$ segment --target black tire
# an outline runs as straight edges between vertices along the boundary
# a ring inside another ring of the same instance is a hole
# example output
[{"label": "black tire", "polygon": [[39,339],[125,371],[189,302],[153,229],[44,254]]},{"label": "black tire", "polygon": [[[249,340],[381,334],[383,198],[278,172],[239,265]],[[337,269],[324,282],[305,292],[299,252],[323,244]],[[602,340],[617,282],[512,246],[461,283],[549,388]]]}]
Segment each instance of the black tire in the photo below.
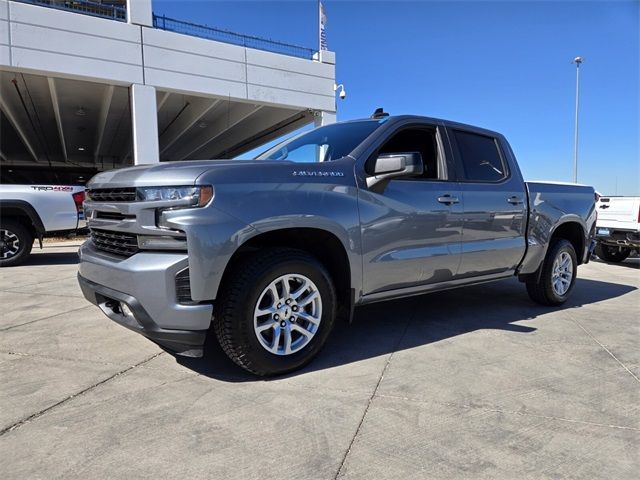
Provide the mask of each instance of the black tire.
[{"label": "black tire", "polygon": [[631,249],[622,247],[610,246],[601,243],[597,243],[595,250],[596,255],[601,259],[607,262],[618,263],[624,261],[631,253]]},{"label": "black tire", "polygon": [[[29,256],[31,252],[34,239],[32,234],[25,226],[18,222],[13,220],[2,220],[0,223],[0,267],[16,266],[25,261]],[[17,247],[17,251],[13,250]]]},{"label": "black tire", "polygon": [[[527,291],[531,299],[540,304],[548,306],[555,306],[563,304],[569,297],[574,286],[577,275],[577,259],[575,251],[572,244],[568,241],[563,239],[558,239],[551,244],[541,266],[541,271],[533,275],[526,283]],[[554,289],[553,282],[553,269],[556,258],[560,257],[564,252],[570,256],[572,264],[572,275],[568,289],[561,295]]]},{"label": "black tire", "polygon": [[[299,369],[311,361],[318,353],[325,343],[332,329],[336,314],[336,295],[332,280],[325,267],[315,258],[304,251],[287,248],[263,249],[236,265],[230,275],[225,277],[223,289],[217,300],[212,325],[221,347],[232,361],[249,372],[261,376],[270,376],[283,374]],[[254,329],[254,310],[262,293],[272,281],[286,274],[301,274],[310,279],[318,289],[322,304],[321,319],[314,336],[299,351],[286,355],[278,355],[269,351],[262,346]]]}]

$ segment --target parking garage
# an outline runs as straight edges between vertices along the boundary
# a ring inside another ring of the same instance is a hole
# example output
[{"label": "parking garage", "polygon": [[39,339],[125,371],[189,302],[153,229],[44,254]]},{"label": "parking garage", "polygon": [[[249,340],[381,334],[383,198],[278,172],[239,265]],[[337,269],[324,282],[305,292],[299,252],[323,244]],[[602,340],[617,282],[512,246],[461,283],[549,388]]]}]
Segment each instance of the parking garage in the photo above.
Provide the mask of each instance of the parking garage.
[{"label": "parking garage", "polygon": [[153,15],[150,1],[124,2],[58,2],[51,0],[0,0],[0,156],[3,179],[14,182],[49,181],[56,183],[82,183],[96,172],[136,164],[173,160],[233,158],[310,123],[323,124],[335,121],[335,54],[322,52]]}]

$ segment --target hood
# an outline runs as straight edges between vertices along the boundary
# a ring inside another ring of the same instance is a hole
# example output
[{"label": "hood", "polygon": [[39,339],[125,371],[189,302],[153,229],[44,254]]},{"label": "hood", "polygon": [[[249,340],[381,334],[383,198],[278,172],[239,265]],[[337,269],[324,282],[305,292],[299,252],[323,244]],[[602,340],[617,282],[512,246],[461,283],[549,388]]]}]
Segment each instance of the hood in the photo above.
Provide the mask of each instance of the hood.
[{"label": "hood", "polygon": [[166,162],[144,165],[102,172],[93,177],[87,184],[87,188],[93,189],[100,188],[117,188],[147,186],[169,186],[192,185],[201,174],[212,168],[239,162],[233,160],[227,161],[205,160],[203,161],[192,161]]},{"label": "hood", "polygon": [[353,159],[346,158],[330,162],[318,163],[297,163],[289,161],[249,160],[220,160],[165,162],[151,165],[144,165],[104,172],[93,177],[87,185],[88,189],[138,187],[147,186],[184,186],[198,184],[239,183],[245,184],[253,182],[292,183],[353,183]]}]

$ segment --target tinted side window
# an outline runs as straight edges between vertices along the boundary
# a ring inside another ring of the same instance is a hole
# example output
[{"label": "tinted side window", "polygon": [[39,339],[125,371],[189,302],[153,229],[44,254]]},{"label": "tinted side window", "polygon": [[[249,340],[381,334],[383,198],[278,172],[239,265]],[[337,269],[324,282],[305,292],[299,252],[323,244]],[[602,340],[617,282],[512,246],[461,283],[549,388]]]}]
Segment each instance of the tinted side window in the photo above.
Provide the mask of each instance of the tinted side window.
[{"label": "tinted side window", "polygon": [[506,177],[506,172],[495,138],[457,130],[454,130],[454,134],[463,167],[465,174],[466,180],[480,182],[494,182],[502,180]]},{"label": "tinted side window", "polygon": [[[401,153],[406,152],[417,152],[421,155],[424,166],[424,173],[419,177],[404,178],[407,179],[415,178],[430,179],[438,179],[443,177],[442,172],[439,172],[438,163],[438,150],[435,130],[424,128],[404,128],[391,136],[378,150],[377,155]],[[372,165],[368,167],[372,169]]]}]

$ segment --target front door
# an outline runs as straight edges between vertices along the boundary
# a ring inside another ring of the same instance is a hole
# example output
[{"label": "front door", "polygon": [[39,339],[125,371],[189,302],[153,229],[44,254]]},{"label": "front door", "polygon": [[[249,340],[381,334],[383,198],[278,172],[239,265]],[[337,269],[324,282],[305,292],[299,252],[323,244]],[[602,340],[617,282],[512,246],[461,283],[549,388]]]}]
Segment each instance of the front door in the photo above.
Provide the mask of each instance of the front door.
[{"label": "front door", "polygon": [[[415,180],[392,180],[381,194],[365,193],[360,199],[363,258],[363,289],[365,294],[451,280],[455,277],[460,259],[460,248],[462,225],[462,207],[457,183],[434,182]],[[453,201],[458,203],[443,203],[437,199]]]},{"label": "front door", "polygon": [[460,259],[460,249],[463,207],[458,183],[447,180],[448,175],[440,132],[436,126],[411,126],[398,128],[376,151],[372,156],[404,152],[420,152],[426,170],[421,177],[391,180],[381,189],[364,189],[360,191],[359,201],[363,258],[363,294],[370,294],[420,285],[449,281],[455,277]]}]

